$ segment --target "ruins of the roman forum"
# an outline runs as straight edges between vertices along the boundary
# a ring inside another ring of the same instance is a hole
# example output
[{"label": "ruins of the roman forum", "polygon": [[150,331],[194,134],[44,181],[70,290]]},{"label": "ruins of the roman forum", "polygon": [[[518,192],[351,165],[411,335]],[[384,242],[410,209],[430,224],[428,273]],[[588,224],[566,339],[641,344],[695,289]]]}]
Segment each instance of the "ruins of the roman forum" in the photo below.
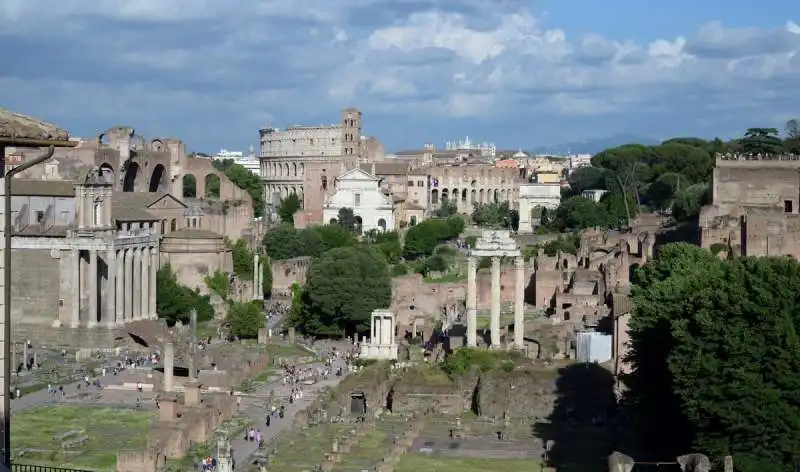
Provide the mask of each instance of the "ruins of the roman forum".
[{"label": "ruins of the roman forum", "polygon": [[[558,375],[571,365],[604,371],[612,394],[595,400],[608,406],[623,387],[616,379],[630,368],[625,361],[632,271],[655,255],[663,218],[641,215],[624,231],[586,230],[576,234],[578,251],[547,254],[540,245],[559,236],[535,234],[537,209],[558,209],[567,173],[590,164],[588,155],[556,160],[466,140],[389,153],[377,138],[364,135],[369,119],[358,110],[347,107],[334,125],[259,129],[258,166],[248,166],[263,180],[264,215],[255,216],[252,192],[240,187],[214,159],[187,153],[187,144],[177,138],[139,135],[132,126],[111,126],[89,138],[73,138],[62,127],[0,108],[0,155],[4,156],[2,290],[3,439],[4,467],[19,471],[65,470],[139,472],[196,470],[251,471],[471,470],[469,461],[492,459],[509,471],[550,469],[554,447],[564,440],[545,425],[560,407]],[[366,331],[315,341],[281,322],[291,311],[294,289],[305,286],[315,260],[309,256],[277,258],[261,240],[279,224],[280,205],[294,194],[301,204],[290,222],[297,231],[335,223],[350,209],[359,235],[393,231],[403,235],[450,206],[468,222],[476,205],[505,202],[520,215],[518,231],[470,223],[445,245],[452,266],[424,273],[392,272],[390,302],[374,307]],[[794,214],[768,210],[745,182],[762,182],[799,161],[718,160],[713,179],[713,201],[699,217],[702,247],[723,243],[747,249],[747,254],[800,254],[792,239]],[[451,375],[436,367],[448,356],[472,350],[484,351],[493,364]],[[257,301],[257,336],[235,335],[231,316]],[[589,392],[606,377],[595,372],[576,388]],[[629,472],[632,458],[615,452],[614,464]],[[594,446],[611,449],[595,421]],[[777,190],[796,199],[797,178]],[[199,299],[214,310],[206,319],[200,312]],[[586,198],[598,200],[601,192],[589,190]],[[265,273],[272,287],[264,293]]]}]

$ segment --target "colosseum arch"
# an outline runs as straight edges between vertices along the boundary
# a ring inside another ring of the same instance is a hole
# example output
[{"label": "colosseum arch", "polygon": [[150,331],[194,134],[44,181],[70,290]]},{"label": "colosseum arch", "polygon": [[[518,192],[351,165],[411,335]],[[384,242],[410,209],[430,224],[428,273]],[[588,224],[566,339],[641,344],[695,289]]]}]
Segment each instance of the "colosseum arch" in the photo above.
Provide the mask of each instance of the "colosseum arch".
[{"label": "colosseum arch", "polygon": [[221,192],[221,179],[216,173],[210,173],[205,176],[204,181],[205,192],[204,193],[204,197],[209,198],[220,198]]},{"label": "colosseum arch", "polygon": [[196,177],[192,174],[185,174],[182,178],[183,198],[197,198],[197,182]]},{"label": "colosseum arch", "polygon": [[150,177],[149,184],[149,192],[167,191],[167,180],[166,171],[165,167],[161,164],[157,164],[153,169]]},{"label": "colosseum arch", "polygon": [[124,175],[123,182],[123,192],[134,192],[136,188],[136,182],[138,177],[141,172],[139,164],[135,162],[130,162],[128,165]]},{"label": "colosseum arch", "polygon": [[298,175],[298,167],[296,163],[292,163],[291,168],[292,166],[292,176],[297,177]]}]

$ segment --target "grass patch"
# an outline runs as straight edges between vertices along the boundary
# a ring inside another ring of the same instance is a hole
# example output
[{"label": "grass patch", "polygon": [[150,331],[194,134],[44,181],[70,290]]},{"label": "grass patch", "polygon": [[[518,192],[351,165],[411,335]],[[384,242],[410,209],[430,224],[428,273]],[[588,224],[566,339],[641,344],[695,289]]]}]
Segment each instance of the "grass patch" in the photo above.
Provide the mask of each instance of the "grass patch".
[{"label": "grass patch", "polygon": [[266,349],[272,356],[285,358],[296,357],[302,357],[313,356],[314,354],[303,346],[296,344],[267,344]]},{"label": "grass patch", "polygon": [[416,453],[409,453],[404,455],[394,468],[395,472],[418,472],[425,471],[450,472],[539,472],[541,468],[540,462],[535,460],[507,459],[480,459],[466,458],[460,459],[432,456]]},{"label": "grass patch", "polygon": [[[12,444],[13,458],[22,462],[49,465],[67,468],[79,468],[100,471],[116,471],[116,454],[121,451],[141,450],[147,447],[147,433],[156,414],[151,411],[58,405],[34,407],[17,413],[12,413]],[[62,444],[80,437],[89,437],[83,444],[77,444],[73,447],[64,448]],[[62,439],[58,436],[73,431],[70,436]]]},{"label": "grass patch", "polygon": [[325,453],[329,452],[332,446],[333,438],[352,425],[338,424],[328,424],[324,423],[304,430],[293,430],[282,435],[275,446],[277,452],[271,456],[270,464],[268,468],[269,472],[295,472],[303,470],[310,470],[316,465],[323,461]]}]

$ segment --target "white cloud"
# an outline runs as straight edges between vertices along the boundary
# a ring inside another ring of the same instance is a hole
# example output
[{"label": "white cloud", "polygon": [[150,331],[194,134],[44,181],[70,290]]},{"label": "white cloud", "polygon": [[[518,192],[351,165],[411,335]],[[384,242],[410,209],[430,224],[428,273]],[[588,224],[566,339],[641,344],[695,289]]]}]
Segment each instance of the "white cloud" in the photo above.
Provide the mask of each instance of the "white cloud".
[{"label": "white cloud", "polygon": [[[800,26],[791,21],[774,28],[728,28],[714,20],[696,31],[676,31],[673,36],[636,41],[590,33],[581,35],[547,24],[540,15],[512,1],[464,0],[452,12],[437,0],[234,0],[74,0],[58,3],[42,0],[6,0],[0,3],[0,55],[38,49],[14,58],[0,75],[0,101],[69,125],[69,121],[116,124],[122,119],[171,124],[186,120],[187,139],[205,140],[216,134],[251,134],[268,119],[282,125],[323,117],[330,122],[342,105],[358,106],[369,116],[388,114],[426,122],[427,140],[438,138],[436,126],[446,127],[449,119],[480,120],[483,126],[512,122],[536,132],[543,120],[564,120],[563,133],[586,131],[567,120],[596,120],[596,128],[623,131],[628,126],[694,126],[724,130],[732,126],[744,128],[756,119],[779,119],[800,109],[800,98],[794,89],[800,81]],[[37,68],[24,57],[39,57],[52,55],[49,68]],[[55,22],[44,33],[37,27],[43,16]]]}]

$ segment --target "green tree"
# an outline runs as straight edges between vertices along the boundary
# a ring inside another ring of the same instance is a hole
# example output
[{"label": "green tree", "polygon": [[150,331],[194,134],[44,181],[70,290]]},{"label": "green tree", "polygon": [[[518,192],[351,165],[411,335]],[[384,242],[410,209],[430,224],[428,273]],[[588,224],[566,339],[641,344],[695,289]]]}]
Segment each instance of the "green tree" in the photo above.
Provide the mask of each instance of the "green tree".
[{"label": "green tree", "polygon": [[238,187],[246,191],[251,198],[253,207],[253,213],[255,217],[260,217],[264,215],[265,201],[264,190],[264,186],[259,176],[231,159],[213,160],[214,167],[221,171]]},{"label": "green tree", "polygon": [[292,193],[286,197],[282,198],[277,209],[278,215],[282,223],[293,225],[294,223],[294,214],[298,212],[302,208],[302,204],[299,198],[296,194]]},{"label": "green tree", "polygon": [[740,142],[743,152],[753,155],[757,154],[768,155],[775,155],[783,152],[783,144],[778,135],[778,130],[775,128],[748,128]]},{"label": "green tree", "polygon": [[[800,458],[800,318],[800,264],[792,258],[740,258],[721,260],[708,251],[683,243],[666,245],[657,257],[636,272],[633,292],[635,309],[629,324],[632,350],[629,357],[635,369],[625,381],[630,388],[628,395],[635,417],[641,420],[639,435],[652,448],[659,448],[664,455],[694,450],[715,457],[732,454],[738,470],[746,472],[791,470]],[[669,439],[655,429],[671,432]]]},{"label": "green tree", "polygon": [[253,338],[257,338],[259,329],[264,328],[266,319],[262,311],[262,304],[259,300],[245,303],[232,303],[228,321],[231,335],[241,339]]},{"label": "green tree", "polygon": [[229,299],[231,287],[229,275],[219,270],[213,273],[212,275],[204,277],[204,282],[211,292],[219,296],[223,301],[227,301]]},{"label": "green tree", "polygon": [[292,317],[296,327],[305,333],[334,335],[351,334],[368,330],[371,312],[376,308],[389,307],[391,300],[391,283],[387,264],[370,248],[366,246],[354,247],[336,248],[326,252],[312,264],[308,274],[307,282],[303,295],[303,313]]},{"label": "green tree", "polygon": [[597,203],[589,199],[580,196],[576,196],[563,201],[555,211],[553,222],[554,227],[560,231],[571,230],[578,230],[596,227],[606,227],[609,220],[609,216],[607,210]]},{"label": "green tree", "polygon": [[302,253],[302,248],[298,236],[298,231],[289,224],[283,224],[267,231],[264,236],[263,243],[267,253],[273,260],[284,260],[296,257]]},{"label": "green tree", "polygon": [[262,291],[264,298],[269,298],[271,294],[273,282],[272,270],[269,257],[265,255],[261,257],[261,266],[263,271],[262,286]]},{"label": "green tree", "polygon": [[434,215],[439,218],[447,218],[454,215],[458,214],[457,205],[455,201],[448,200],[444,200],[439,207],[434,211]]},{"label": "green tree", "polygon": [[355,234],[361,234],[360,225],[357,220],[352,208],[339,208],[337,215],[337,223],[342,227],[347,229]]},{"label": "green tree", "polygon": [[607,170],[601,167],[587,166],[575,170],[570,172],[568,178],[570,185],[570,196],[580,195],[584,190],[601,190],[606,189]]},{"label": "green tree", "polygon": [[244,239],[239,239],[232,243],[228,240],[226,245],[231,249],[233,266],[233,271],[239,279],[246,280],[253,280],[253,252],[250,248],[248,242]]},{"label": "green tree", "polygon": [[189,321],[191,309],[196,309],[198,313],[198,320],[205,321],[212,319],[215,313],[208,296],[204,296],[179,283],[176,275],[172,270],[170,265],[166,264],[156,274],[157,291],[156,295],[157,311],[159,318],[165,319],[170,326],[178,321],[185,323]]},{"label": "green tree", "polygon": [[515,223],[518,225],[519,217],[515,210],[511,209],[509,203],[505,201],[503,202],[481,203],[474,203],[472,218],[476,225],[491,228],[499,228],[514,229]]},{"label": "green tree", "polygon": [[422,222],[408,230],[406,234],[403,252],[406,259],[416,259],[428,256],[432,254],[438,245],[445,241],[457,238],[463,230],[465,225],[464,220],[458,216],[454,216],[447,219],[429,219]]}]

